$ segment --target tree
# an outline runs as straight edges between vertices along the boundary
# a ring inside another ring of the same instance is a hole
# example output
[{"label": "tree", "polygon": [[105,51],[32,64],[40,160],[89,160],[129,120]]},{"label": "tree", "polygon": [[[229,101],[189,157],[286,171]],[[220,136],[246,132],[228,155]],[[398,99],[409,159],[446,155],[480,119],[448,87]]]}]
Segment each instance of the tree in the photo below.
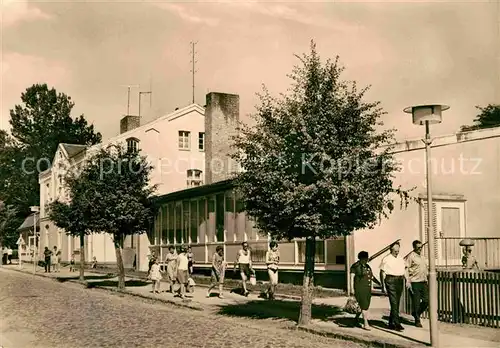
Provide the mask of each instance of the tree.
[{"label": "tree", "polygon": [[146,158],[136,153],[127,151],[123,145],[109,145],[90,156],[73,185],[77,187],[86,202],[75,205],[82,204],[84,212],[78,217],[82,219],[82,224],[89,230],[95,233],[108,233],[112,236],[115,248],[119,276],[118,289],[125,289],[125,274],[122,255],[123,243],[126,236],[144,233],[149,229],[154,218],[153,202],[151,196],[156,189],[156,185],[149,185],[149,179],[153,167],[147,162]]},{"label": "tree", "polygon": [[480,112],[473,121],[473,125],[464,125],[460,128],[462,132],[471,131],[481,129],[496,127],[500,126],[500,104],[490,104],[485,107],[475,106]]},{"label": "tree", "polygon": [[[7,147],[10,151],[9,155],[4,157],[0,165],[0,173],[6,168],[11,171],[6,174],[0,174],[0,177],[10,176],[10,187],[8,191],[9,198],[17,200],[16,206],[21,214],[29,214],[29,206],[39,205],[39,191],[38,174],[48,169],[51,162],[60,143],[88,145],[98,144],[101,140],[101,134],[94,131],[93,125],[89,125],[83,115],[73,119],[71,115],[74,104],[69,96],[63,93],[59,93],[53,88],[49,89],[46,84],[36,84],[26,89],[21,95],[22,104],[16,106],[10,111],[11,137],[1,135],[1,139],[6,139]],[[4,167],[5,161],[9,162],[8,166]]]},{"label": "tree", "polygon": [[65,230],[66,234],[79,237],[80,241],[80,281],[84,282],[85,256],[85,235],[92,233],[90,226],[90,202],[85,195],[90,193],[87,189],[86,183],[77,176],[77,173],[69,172],[64,181],[68,194],[67,201],[57,200],[50,204],[48,208],[49,218],[53,221],[56,226]]},{"label": "tree", "polygon": [[2,201],[0,201],[0,245],[5,246],[13,247],[18,237],[11,233],[12,228],[9,227],[15,226],[17,231],[17,227],[19,227],[19,223],[16,227],[16,223],[20,220],[16,218],[17,212],[12,206],[8,206]]},{"label": "tree", "polygon": [[380,117],[384,114],[379,102],[363,102],[367,88],[358,91],[355,83],[349,83],[340,79],[343,68],[339,66],[338,59],[322,64],[316,50],[315,44],[311,41],[311,52],[300,57],[300,65],[295,67],[291,75],[292,86],[288,93],[278,98],[271,97],[264,87],[255,116],[256,126],[251,128],[241,124],[239,134],[234,138],[236,151],[233,157],[245,169],[235,177],[235,181],[248,214],[254,218],[259,229],[270,234],[275,240],[290,240],[296,238],[306,238],[306,261],[304,267],[303,289],[299,325],[306,325],[310,322],[314,279],[314,262],[316,239],[350,235],[355,230],[375,227],[382,217],[387,217],[394,208],[394,200],[400,197],[402,206],[408,204],[409,192],[392,186],[393,173],[399,169],[390,152],[393,139],[393,130],[377,131]]}]

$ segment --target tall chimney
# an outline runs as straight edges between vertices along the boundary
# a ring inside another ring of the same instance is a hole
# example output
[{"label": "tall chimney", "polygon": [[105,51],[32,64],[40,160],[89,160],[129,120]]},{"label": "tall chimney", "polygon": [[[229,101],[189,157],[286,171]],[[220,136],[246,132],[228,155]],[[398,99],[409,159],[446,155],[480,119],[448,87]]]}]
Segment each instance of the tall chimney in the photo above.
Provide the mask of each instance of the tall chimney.
[{"label": "tall chimney", "polygon": [[140,125],[140,117],[138,116],[126,115],[120,121],[120,134],[122,134],[131,130],[139,127]]},{"label": "tall chimney", "polygon": [[229,155],[235,150],[232,147],[233,142],[232,137],[237,134],[237,128],[239,120],[239,95],[213,92],[206,94],[205,119],[205,180],[206,184],[214,183],[228,179],[235,170],[234,162]]}]

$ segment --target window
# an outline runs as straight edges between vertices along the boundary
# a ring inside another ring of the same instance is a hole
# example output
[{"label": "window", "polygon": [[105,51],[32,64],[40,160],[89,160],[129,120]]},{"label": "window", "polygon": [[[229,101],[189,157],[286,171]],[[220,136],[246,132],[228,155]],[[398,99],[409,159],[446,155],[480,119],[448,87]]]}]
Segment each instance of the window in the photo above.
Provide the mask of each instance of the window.
[{"label": "window", "polygon": [[188,131],[179,131],[179,136],[178,141],[179,149],[184,150],[189,150],[190,148],[190,132]]},{"label": "window", "polygon": [[190,218],[191,222],[190,231],[190,243],[194,244],[199,242],[198,239],[198,219],[199,221],[198,214],[198,202],[197,200],[193,200],[189,203],[191,204],[190,209]]},{"label": "window", "polygon": [[[435,245],[434,250],[437,265],[461,265],[461,258],[460,249],[457,247],[460,240],[466,236],[465,225],[465,201],[443,200],[437,199],[432,203],[433,209],[432,216],[434,228]],[[420,212],[421,214],[421,240],[426,243],[428,239],[427,226],[428,217],[427,215],[428,205],[426,199],[422,199]],[[424,247],[424,253],[427,254],[427,247]]]},{"label": "window", "polygon": [[135,153],[138,152],[139,148],[139,140],[135,138],[129,138],[126,140],[127,144],[127,151],[131,153]]},{"label": "window", "polygon": [[187,171],[187,187],[195,187],[200,186],[203,184],[202,175],[202,171],[198,169],[190,169],[188,170]]},{"label": "window", "polygon": [[198,145],[199,151],[204,151],[205,149],[205,134],[204,132],[200,132],[199,134],[198,141]]}]

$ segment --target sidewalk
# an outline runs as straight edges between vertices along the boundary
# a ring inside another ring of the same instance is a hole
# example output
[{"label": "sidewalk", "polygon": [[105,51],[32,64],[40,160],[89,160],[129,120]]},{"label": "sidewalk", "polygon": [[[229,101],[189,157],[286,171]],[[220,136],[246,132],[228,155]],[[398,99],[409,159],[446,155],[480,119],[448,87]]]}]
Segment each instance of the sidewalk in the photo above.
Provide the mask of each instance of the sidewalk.
[{"label": "sidewalk", "polygon": [[[380,347],[409,347],[421,346],[429,344],[429,329],[427,320],[422,320],[423,328],[417,328],[410,323],[403,322],[405,329],[403,333],[387,330],[388,302],[387,297],[372,297],[372,303],[370,311],[372,330],[368,332],[358,327],[354,327],[353,316],[343,312],[342,308],[346,302],[347,297],[332,297],[328,298],[315,299],[313,303],[313,319],[311,325],[299,329],[320,335],[348,340]],[[169,293],[151,294],[151,283],[136,277],[126,277],[126,293],[135,296],[173,304],[218,315],[254,319],[273,320],[272,325],[289,324],[297,321],[299,313],[299,301],[291,299],[279,299],[272,301],[259,298],[258,294],[251,294],[247,297],[226,291],[224,300],[217,297],[206,298],[206,287],[197,286],[193,294],[188,294],[188,300],[184,301]],[[439,323],[439,333],[440,347],[500,347],[500,330],[474,326],[444,323]],[[99,272],[91,272],[86,270],[85,275],[88,287],[116,291],[117,277],[111,274],[107,275]],[[40,266],[37,270],[37,275],[55,278],[59,281],[77,281],[79,272],[70,272],[66,267],[59,273],[45,273]],[[26,265],[21,271],[16,265],[2,267],[28,273],[32,273],[32,265]],[[162,282],[162,290],[166,290],[167,284]],[[281,320],[277,324],[276,319]]]}]

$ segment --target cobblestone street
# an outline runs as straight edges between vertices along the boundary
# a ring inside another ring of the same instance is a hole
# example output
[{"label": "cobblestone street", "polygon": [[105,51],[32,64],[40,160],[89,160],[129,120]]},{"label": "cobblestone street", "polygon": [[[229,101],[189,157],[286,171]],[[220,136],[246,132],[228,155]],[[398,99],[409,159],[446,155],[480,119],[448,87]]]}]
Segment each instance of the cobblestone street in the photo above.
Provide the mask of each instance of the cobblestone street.
[{"label": "cobblestone street", "polygon": [[0,307],[2,315],[2,326],[1,344],[4,348],[23,347],[129,347],[137,346],[148,347],[260,347],[285,348],[302,347],[345,347],[356,348],[361,346],[353,343],[325,338],[300,332],[256,325],[249,321],[237,322],[233,319],[178,308],[164,304],[155,304],[142,300],[96,290],[84,289],[79,284],[69,283],[59,283],[53,280],[11,271],[0,270]]}]

